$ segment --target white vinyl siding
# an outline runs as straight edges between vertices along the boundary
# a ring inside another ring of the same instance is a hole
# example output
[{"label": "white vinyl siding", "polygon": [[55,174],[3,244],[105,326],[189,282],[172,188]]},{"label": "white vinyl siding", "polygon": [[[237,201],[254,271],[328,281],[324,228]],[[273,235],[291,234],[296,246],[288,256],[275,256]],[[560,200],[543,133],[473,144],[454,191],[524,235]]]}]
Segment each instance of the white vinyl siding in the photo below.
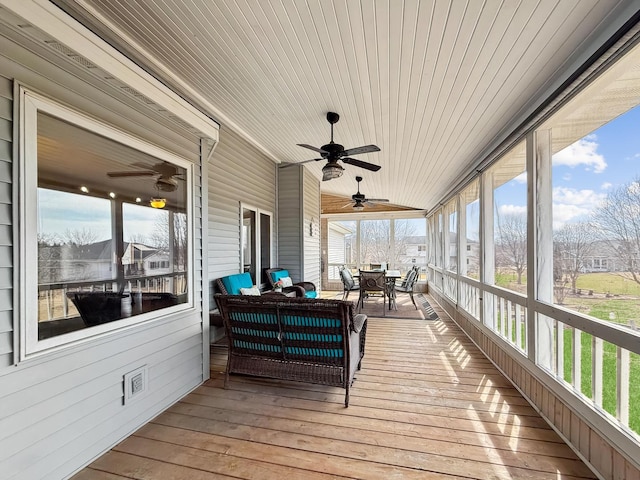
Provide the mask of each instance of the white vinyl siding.
[{"label": "white vinyl siding", "polygon": [[[320,289],[320,191],[319,180],[310,173],[302,166],[292,166],[278,170],[278,200],[279,204],[278,219],[278,249],[279,266],[288,269],[294,282],[301,281],[308,281],[314,283]],[[314,236],[310,235],[310,224],[314,222]]]},{"label": "white vinyl siding", "polygon": [[[26,48],[7,38],[4,30],[0,36],[0,473],[2,479],[19,479],[64,478],[83,466],[182,397],[203,381],[202,300],[202,235],[200,231],[202,216],[201,183],[199,179],[199,138],[157,113],[153,105],[135,101],[121,88],[100,82],[91,70],[79,63],[68,60],[45,45],[20,41]],[[49,354],[13,365],[14,328],[18,327],[20,312],[12,308],[14,292],[20,287],[14,280],[14,252],[12,247],[17,225],[12,219],[13,211],[20,212],[19,206],[12,203],[12,131],[13,110],[11,104],[14,77],[45,95],[171,152],[195,164],[194,205],[194,247],[192,268],[194,275],[194,309],[166,316],[148,323],[113,332]],[[123,406],[123,375],[144,365],[148,367],[148,382],[144,397]]]},{"label": "white vinyl siding", "polygon": [[208,263],[209,283],[219,277],[240,272],[240,202],[264,211],[276,212],[276,164],[269,158],[232,131],[221,126],[219,142],[208,165],[208,191],[209,201],[208,224]]},{"label": "white vinyl siding", "polygon": [[346,259],[344,241],[345,243],[345,234],[329,228],[328,231],[328,248],[327,246],[328,263],[334,265],[340,265],[345,263]]},{"label": "white vinyl siding", "polygon": [[10,79],[0,75],[0,371],[13,363],[13,298],[12,279],[13,271],[12,267],[13,249],[12,204],[12,129],[13,96],[12,83]]},{"label": "white vinyl siding", "polygon": [[278,258],[280,267],[288,269],[294,282],[302,281],[302,269],[301,254],[303,246],[302,231],[302,188],[300,177],[303,167],[292,166],[287,168],[282,168],[278,172]]},{"label": "white vinyl siding", "polygon": [[314,283],[319,290],[321,281],[320,261],[321,263],[320,246],[321,241],[320,230],[320,187],[319,180],[305,168],[304,170],[303,183],[304,223],[304,258],[303,262],[304,268],[304,274],[302,280]]}]

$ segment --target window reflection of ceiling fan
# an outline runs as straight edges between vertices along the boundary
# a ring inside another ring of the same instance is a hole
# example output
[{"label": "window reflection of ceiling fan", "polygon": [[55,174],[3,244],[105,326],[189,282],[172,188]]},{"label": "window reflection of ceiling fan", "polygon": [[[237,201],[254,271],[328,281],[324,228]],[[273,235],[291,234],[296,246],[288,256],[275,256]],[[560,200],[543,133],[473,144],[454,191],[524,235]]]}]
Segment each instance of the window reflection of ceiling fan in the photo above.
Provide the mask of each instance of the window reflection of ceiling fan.
[{"label": "window reflection of ceiling fan", "polygon": [[156,177],[156,188],[161,191],[168,192],[172,192],[176,190],[178,186],[178,180],[184,180],[183,175],[179,172],[177,167],[167,162],[160,162],[153,165],[137,162],[132,165],[146,170],[132,171],[108,172],[107,175],[112,178],[125,177]]},{"label": "window reflection of ceiling fan", "polygon": [[367,199],[364,194],[361,194],[359,190],[359,185],[363,178],[359,176],[355,176],[356,180],[358,183],[358,188],[357,193],[352,195],[352,201],[341,208],[343,208],[352,205],[353,209],[359,211],[364,209],[366,204],[371,205],[378,203],[385,203],[390,201],[387,199]]},{"label": "window reflection of ceiling fan", "polygon": [[[333,125],[339,121],[339,114],[332,112],[328,112],[326,117],[331,126],[331,139],[329,143],[319,148],[306,144],[299,144],[297,145],[314,151],[320,154],[322,158],[318,158],[295,163],[296,164],[302,164],[314,161],[327,160],[327,164],[323,168],[323,181],[339,177],[342,175],[344,168],[338,164],[338,161],[375,172],[380,170],[381,166],[349,157],[365,153],[381,151],[376,145],[367,145],[345,150],[343,146],[333,142]],[[293,164],[288,164],[283,166],[295,165]]]}]

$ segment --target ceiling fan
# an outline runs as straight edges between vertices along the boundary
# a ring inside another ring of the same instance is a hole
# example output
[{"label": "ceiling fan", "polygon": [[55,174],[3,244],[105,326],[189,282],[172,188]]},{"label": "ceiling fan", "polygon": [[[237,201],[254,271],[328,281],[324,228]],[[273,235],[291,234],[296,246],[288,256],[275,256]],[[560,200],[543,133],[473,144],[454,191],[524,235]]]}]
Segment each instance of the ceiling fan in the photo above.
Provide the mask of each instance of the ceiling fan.
[{"label": "ceiling fan", "polygon": [[364,209],[366,204],[373,205],[376,203],[385,203],[390,201],[387,199],[367,199],[364,194],[360,194],[359,185],[363,178],[359,176],[355,176],[356,180],[358,183],[358,188],[357,193],[352,195],[352,201],[347,204],[341,208],[346,208],[347,206],[352,205],[353,209],[357,211],[360,211]]},{"label": "ceiling fan", "polygon": [[159,191],[172,192],[176,190],[178,186],[178,180],[183,180],[181,172],[179,172],[177,167],[167,162],[161,162],[151,165],[137,162],[132,164],[134,166],[146,169],[145,170],[133,171],[107,172],[108,176],[113,178],[124,177],[156,177],[156,187]]},{"label": "ceiling fan", "polygon": [[297,144],[300,146],[318,152],[322,157],[297,163],[302,164],[314,161],[328,160],[327,164],[322,168],[324,181],[339,177],[343,174],[344,168],[338,164],[338,161],[376,172],[380,170],[381,166],[352,158],[349,156],[380,151],[380,148],[375,145],[367,145],[345,150],[343,146],[334,142],[333,137],[333,125],[339,121],[339,114],[332,112],[328,112],[326,117],[331,126],[331,139],[329,143],[319,148],[306,144]]}]

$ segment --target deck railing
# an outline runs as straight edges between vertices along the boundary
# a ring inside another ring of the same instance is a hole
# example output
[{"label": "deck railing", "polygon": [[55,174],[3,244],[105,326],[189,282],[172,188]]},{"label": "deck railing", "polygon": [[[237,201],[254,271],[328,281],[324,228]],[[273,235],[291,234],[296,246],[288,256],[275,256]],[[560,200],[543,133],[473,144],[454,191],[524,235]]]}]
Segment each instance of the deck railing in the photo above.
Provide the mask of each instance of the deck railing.
[{"label": "deck railing", "polygon": [[[525,295],[493,285],[487,285],[473,279],[429,265],[427,269],[430,286],[476,320],[480,321],[500,338],[551,375],[563,386],[605,416],[626,436],[636,443],[640,443],[640,416],[634,413],[640,411],[640,391],[635,387],[640,377],[640,333],[631,327],[592,318],[558,306],[530,300]],[[453,295],[457,285],[458,296]]]},{"label": "deck railing", "polygon": [[[37,287],[40,305],[39,312],[39,321],[59,320],[79,315],[75,307],[66,293],[79,291],[86,292],[99,292],[118,291],[118,283],[112,279],[87,281],[41,284]],[[156,275],[136,276],[128,276],[125,280],[124,292],[167,293],[178,295],[186,293],[187,277],[185,272],[176,272]]]}]

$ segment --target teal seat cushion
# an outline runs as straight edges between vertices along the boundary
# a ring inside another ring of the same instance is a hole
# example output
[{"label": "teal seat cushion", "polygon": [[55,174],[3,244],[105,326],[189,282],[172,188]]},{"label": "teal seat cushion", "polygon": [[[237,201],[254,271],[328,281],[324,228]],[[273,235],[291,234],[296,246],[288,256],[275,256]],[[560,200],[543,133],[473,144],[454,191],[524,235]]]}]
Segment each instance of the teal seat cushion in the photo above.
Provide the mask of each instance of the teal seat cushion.
[{"label": "teal seat cushion", "polygon": [[253,287],[253,282],[249,273],[245,271],[245,273],[230,275],[222,278],[222,282],[225,288],[230,295],[240,295],[240,288],[249,288]]},{"label": "teal seat cushion", "polygon": [[274,283],[284,277],[290,277],[288,270],[281,270],[279,271],[271,272],[271,276]]},{"label": "teal seat cushion", "polygon": [[316,298],[317,296],[317,292],[315,291],[306,291],[305,293],[305,297],[308,298]]}]

